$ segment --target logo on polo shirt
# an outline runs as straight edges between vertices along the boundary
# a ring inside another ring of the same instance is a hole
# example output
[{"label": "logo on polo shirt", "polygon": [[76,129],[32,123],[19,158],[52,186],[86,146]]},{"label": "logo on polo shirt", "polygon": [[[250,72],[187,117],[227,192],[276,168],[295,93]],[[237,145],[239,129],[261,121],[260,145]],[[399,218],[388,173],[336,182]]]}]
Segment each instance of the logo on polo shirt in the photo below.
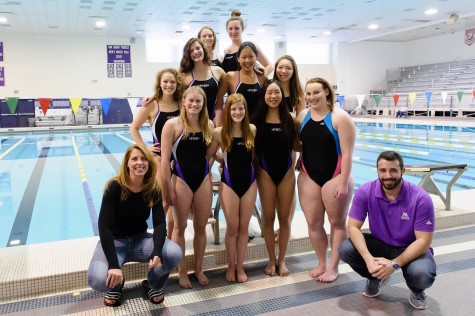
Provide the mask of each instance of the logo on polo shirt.
[{"label": "logo on polo shirt", "polygon": [[401,219],[404,220],[410,220],[409,216],[408,216],[407,212],[403,212],[402,216],[401,214]]}]

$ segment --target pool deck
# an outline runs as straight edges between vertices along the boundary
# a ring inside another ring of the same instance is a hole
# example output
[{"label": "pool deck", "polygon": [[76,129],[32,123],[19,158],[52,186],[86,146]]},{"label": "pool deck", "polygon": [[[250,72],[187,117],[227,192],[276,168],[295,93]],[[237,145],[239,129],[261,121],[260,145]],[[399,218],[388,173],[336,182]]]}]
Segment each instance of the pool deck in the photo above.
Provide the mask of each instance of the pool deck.
[{"label": "pool deck", "polygon": [[[254,315],[258,314],[279,315],[396,315],[410,315],[415,311],[407,302],[408,291],[400,272],[393,277],[379,298],[368,299],[360,295],[365,282],[345,264],[341,263],[339,268],[341,276],[336,282],[329,284],[318,283],[309,277],[307,271],[316,265],[316,259],[308,239],[306,223],[302,212],[297,212],[292,224],[292,237],[289,245],[287,265],[292,273],[287,277],[268,277],[262,271],[266,265],[267,254],[257,221],[253,216],[249,230],[257,237],[249,243],[245,267],[250,279],[245,284],[229,283],[224,280],[226,258],[223,240],[225,229],[225,222],[220,223],[221,244],[214,246],[211,227],[208,228],[208,242],[204,262],[204,266],[210,279],[210,286],[200,287],[192,277],[194,289],[188,291],[178,287],[176,276],[172,275],[166,290],[167,296],[165,303],[157,306],[151,304],[144,297],[139,282],[146,274],[147,268],[145,264],[128,264],[123,269],[127,280],[121,308],[103,307],[102,295],[89,289],[86,280],[86,271],[97,241],[97,237],[0,249],[0,314],[15,315],[142,315],[193,315],[197,314],[218,315]],[[421,315],[471,315],[475,307],[475,302],[470,295],[475,283],[475,190],[452,191],[452,210],[446,211],[439,197],[431,194],[436,208],[437,225],[433,243],[438,270],[438,276],[433,287],[427,290],[429,309],[417,313]],[[377,117],[388,122],[425,123],[444,124],[460,126],[474,126],[475,120],[471,118],[455,120],[451,119],[415,118],[400,119]],[[192,228],[186,232],[187,249],[191,249]],[[193,255],[191,250],[186,250],[187,263],[191,266]],[[361,118],[354,121],[376,121],[372,119]]]}]

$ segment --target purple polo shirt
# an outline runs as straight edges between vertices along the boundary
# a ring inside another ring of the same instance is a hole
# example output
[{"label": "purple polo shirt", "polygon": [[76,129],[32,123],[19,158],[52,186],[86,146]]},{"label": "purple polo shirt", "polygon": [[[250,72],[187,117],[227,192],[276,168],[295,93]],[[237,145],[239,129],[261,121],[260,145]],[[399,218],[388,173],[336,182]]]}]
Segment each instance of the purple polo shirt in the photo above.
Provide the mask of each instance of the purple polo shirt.
[{"label": "purple polo shirt", "polygon": [[416,240],[414,231],[433,232],[435,228],[435,219],[433,202],[427,192],[417,185],[407,181],[402,180],[402,187],[396,199],[392,201],[387,200],[379,180],[374,180],[363,185],[356,191],[349,214],[351,218],[364,222],[368,214],[369,225],[372,236],[389,245],[395,247],[406,247]]}]

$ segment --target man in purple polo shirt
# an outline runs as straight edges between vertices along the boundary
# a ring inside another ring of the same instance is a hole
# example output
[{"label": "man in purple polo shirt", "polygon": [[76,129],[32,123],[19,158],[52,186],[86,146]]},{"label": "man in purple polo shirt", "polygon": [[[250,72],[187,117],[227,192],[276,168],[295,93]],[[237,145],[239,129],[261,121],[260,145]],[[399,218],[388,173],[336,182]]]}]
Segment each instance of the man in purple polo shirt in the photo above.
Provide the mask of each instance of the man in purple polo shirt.
[{"label": "man in purple polo shirt", "polygon": [[[349,214],[348,225],[349,238],[340,245],[339,252],[342,261],[348,263],[355,272],[368,279],[363,294],[368,297],[377,297],[381,292],[381,288],[395,271],[401,268],[407,285],[411,291],[408,302],[416,309],[427,309],[424,290],[433,284],[436,274],[436,266],[430,246],[435,226],[434,206],[430,196],[420,187],[407,181],[403,181],[402,176],[405,172],[402,156],[393,151],[385,151],[378,156],[377,163],[378,180],[371,181],[363,185],[356,191]],[[371,233],[362,233],[361,228],[367,216]]]}]

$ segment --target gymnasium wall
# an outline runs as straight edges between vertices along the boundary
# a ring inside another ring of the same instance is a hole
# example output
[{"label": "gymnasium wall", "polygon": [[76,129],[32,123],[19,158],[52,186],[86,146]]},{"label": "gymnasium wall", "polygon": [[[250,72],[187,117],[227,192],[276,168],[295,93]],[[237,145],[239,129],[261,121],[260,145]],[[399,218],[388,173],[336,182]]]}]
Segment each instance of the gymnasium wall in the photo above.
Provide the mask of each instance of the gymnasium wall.
[{"label": "gymnasium wall", "polygon": [[[93,37],[43,35],[17,35],[2,35],[0,39],[3,43],[4,49],[5,87],[0,87],[0,97],[36,98],[41,97],[66,98],[72,97],[99,98],[112,97],[145,96],[152,95],[156,72],[166,67],[179,67],[175,64],[147,63],[145,56],[145,40],[138,37],[132,45],[129,38]],[[466,46],[463,42],[463,31],[458,33],[403,43],[396,43],[372,41],[338,44],[332,45],[332,62],[328,65],[307,65],[299,64],[299,72],[302,81],[317,76],[324,77],[338,87],[337,92],[348,95],[365,94],[372,90],[385,88],[386,69],[412,65],[472,58],[474,48]],[[132,78],[107,78],[106,49],[107,44],[131,45]]]}]

